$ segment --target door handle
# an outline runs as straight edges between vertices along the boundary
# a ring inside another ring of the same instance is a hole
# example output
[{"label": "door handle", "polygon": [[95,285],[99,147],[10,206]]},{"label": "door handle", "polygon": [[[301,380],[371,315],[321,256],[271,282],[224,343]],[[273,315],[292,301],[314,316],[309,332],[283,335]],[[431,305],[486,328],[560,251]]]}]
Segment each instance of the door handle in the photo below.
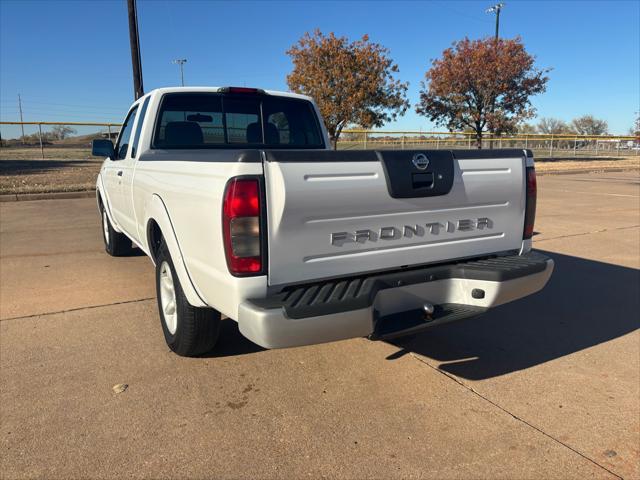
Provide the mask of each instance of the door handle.
[{"label": "door handle", "polygon": [[121,177],[123,175],[123,171],[121,170],[117,172],[117,176]]}]

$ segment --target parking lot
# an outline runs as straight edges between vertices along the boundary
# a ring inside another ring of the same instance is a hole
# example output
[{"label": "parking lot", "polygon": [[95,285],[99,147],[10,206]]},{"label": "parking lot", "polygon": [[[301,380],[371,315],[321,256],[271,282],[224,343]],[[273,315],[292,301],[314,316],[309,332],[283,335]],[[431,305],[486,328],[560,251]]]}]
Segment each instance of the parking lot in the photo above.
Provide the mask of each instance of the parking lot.
[{"label": "parking lot", "polygon": [[[555,258],[556,270],[547,288],[535,296],[498,308],[479,318],[448,325],[389,344],[362,339],[284,350],[263,350],[241,337],[234,321],[224,320],[220,349],[206,358],[177,357],[166,348],[157,313],[152,263],[146,257],[110,258],[104,252],[94,199],[10,202],[0,204],[0,457],[2,478],[45,477],[59,478],[114,477],[389,478],[640,478],[640,178],[637,172],[540,176],[535,246]],[[123,393],[113,393],[115,384],[129,385]]]}]

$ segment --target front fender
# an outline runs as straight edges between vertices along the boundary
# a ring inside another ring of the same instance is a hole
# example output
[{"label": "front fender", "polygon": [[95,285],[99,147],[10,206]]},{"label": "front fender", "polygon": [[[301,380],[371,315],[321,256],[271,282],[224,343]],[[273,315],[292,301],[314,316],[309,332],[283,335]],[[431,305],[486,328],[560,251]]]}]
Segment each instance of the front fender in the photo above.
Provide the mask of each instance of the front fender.
[{"label": "front fender", "polygon": [[174,230],[169,213],[161,197],[154,193],[147,205],[144,217],[145,233],[143,240],[144,246],[155,264],[155,259],[151,253],[152,249],[150,243],[150,226],[152,221],[155,221],[159,226],[171,257],[182,288],[190,304],[196,307],[208,307],[202,296],[193,282],[184,262],[182,251]]},{"label": "front fender", "polygon": [[112,212],[111,204],[105,188],[102,176],[102,171],[98,175],[96,182],[96,200],[99,209],[101,200],[104,207],[110,222],[114,230],[119,233],[122,233],[114,219]]}]

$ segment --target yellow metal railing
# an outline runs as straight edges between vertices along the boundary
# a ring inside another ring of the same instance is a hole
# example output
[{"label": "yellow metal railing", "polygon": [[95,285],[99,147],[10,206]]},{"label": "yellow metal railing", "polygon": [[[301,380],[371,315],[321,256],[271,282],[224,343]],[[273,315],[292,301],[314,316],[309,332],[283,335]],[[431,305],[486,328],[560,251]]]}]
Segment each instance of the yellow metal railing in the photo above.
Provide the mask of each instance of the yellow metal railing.
[{"label": "yellow metal railing", "polygon": [[[502,147],[504,145],[514,148],[529,148],[537,151],[536,155],[552,156],[559,151],[566,155],[570,152],[575,156],[595,154],[597,156],[608,151],[620,156],[622,150],[629,150],[629,154],[638,155],[640,151],[640,138],[635,136],[607,135],[597,136],[566,133],[557,134],[523,133],[497,135],[485,132],[482,140],[484,146]],[[353,148],[357,149],[378,148],[385,146],[402,149],[409,146],[413,148],[418,145],[453,148],[474,148],[476,140],[474,132],[457,132],[398,130],[370,130],[353,128],[343,131],[338,144],[340,148]],[[43,126],[64,125],[86,127],[103,127],[108,130],[109,139],[112,133],[111,129],[121,127],[121,123],[89,122],[52,122],[48,121],[24,122],[0,121],[0,125],[37,126],[39,143],[42,157],[44,159],[45,142],[43,142]]]}]

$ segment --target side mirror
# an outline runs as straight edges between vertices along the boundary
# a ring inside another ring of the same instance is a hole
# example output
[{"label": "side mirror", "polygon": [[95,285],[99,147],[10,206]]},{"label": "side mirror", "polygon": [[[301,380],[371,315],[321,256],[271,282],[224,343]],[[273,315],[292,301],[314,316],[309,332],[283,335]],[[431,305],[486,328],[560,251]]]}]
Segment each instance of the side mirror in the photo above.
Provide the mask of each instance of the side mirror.
[{"label": "side mirror", "polygon": [[111,140],[103,139],[94,139],[92,142],[92,156],[107,157],[113,159],[115,154],[113,142]]}]

